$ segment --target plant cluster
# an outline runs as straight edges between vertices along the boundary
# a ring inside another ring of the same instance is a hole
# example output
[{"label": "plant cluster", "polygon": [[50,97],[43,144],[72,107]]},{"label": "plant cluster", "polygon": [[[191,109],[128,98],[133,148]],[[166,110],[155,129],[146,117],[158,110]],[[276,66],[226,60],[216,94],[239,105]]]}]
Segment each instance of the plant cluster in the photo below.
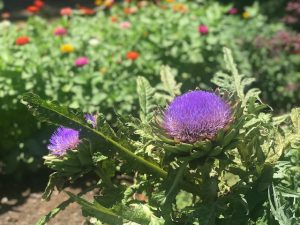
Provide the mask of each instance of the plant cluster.
[{"label": "plant cluster", "polygon": [[300,1],[298,0],[293,0],[288,2],[285,10],[286,12],[286,14],[283,19],[286,23],[293,26],[297,28],[299,28],[300,20],[299,22],[300,10]]},{"label": "plant cluster", "polygon": [[[153,88],[145,77],[137,78],[137,89],[140,112],[138,117],[119,117],[111,127],[103,115],[85,114],[43,99],[33,94],[24,94],[23,101],[36,118],[61,126],[50,138],[49,155],[44,157],[46,165],[55,171],[51,176],[44,194],[44,199],[49,199],[54,188],[62,189],[65,182],[69,180],[74,181],[79,177],[95,172],[99,178],[97,185],[87,190],[98,189],[91,203],[80,196],[66,191],[70,198],[41,219],[37,224],[44,224],[73,200],[78,203],[91,224],[230,224],[299,224],[299,191],[294,189],[293,200],[281,207],[278,191],[280,186],[272,188],[273,177],[275,165],[285,152],[286,157],[292,155],[299,157],[299,137],[300,112],[298,108],[292,110],[291,114],[275,117],[267,112],[271,110],[259,98],[260,90],[253,88],[246,88],[255,80],[239,73],[229,50],[224,48],[224,57],[226,72],[217,72],[212,81],[219,87],[217,93],[197,90],[180,95],[180,83],[176,83],[169,67],[163,67],[161,71],[161,89]],[[291,178],[286,172],[292,173],[297,176],[293,168],[277,166],[276,177],[283,176],[281,187],[288,186],[285,181]],[[300,182],[296,179],[288,184],[298,188]],[[123,174],[130,178],[127,183],[119,179]],[[285,212],[284,207],[291,209]]]},{"label": "plant cluster", "polygon": [[[262,89],[262,98],[273,107],[277,109],[286,109],[297,103],[300,98],[298,90],[299,77],[297,72],[299,67],[299,56],[283,50],[276,55],[270,55],[269,46],[257,48],[255,40],[258,36],[269,39],[280,31],[284,31],[285,27],[279,23],[267,23],[267,18],[260,13],[257,5],[238,12],[236,8],[221,5],[215,2],[205,1],[201,3],[192,1],[162,1],[155,5],[143,1],[137,4],[125,2],[114,6],[110,5],[103,7],[108,1],[99,2],[99,11],[83,8],[76,10],[64,8],[60,11],[61,17],[50,24],[45,20],[33,15],[24,26],[14,25],[4,20],[0,26],[0,96],[1,108],[0,115],[3,120],[0,125],[1,130],[5,130],[4,138],[0,141],[1,157],[5,164],[4,169],[8,174],[15,171],[29,162],[31,168],[36,168],[45,147],[45,137],[49,135],[49,130],[43,129],[41,124],[35,122],[19,103],[20,95],[27,91],[32,91],[42,97],[47,97],[68,105],[72,108],[93,112],[101,111],[108,120],[112,119],[115,108],[119,114],[131,113],[136,115],[138,98],[135,94],[137,76],[145,76],[153,86],[159,85],[159,75],[160,65],[167,64],[175,71],[184,91],[194,89],[196,84],[205,89],[216,87],[210,81],[213,74],[222,67],[222,57],[219,50],[224,46],[231,48],[243,74],[252,74],[258,81],[252,85]],[[14,121],[13,127],[9,121]],[[20,118],[21,113],[24,117]]]}]

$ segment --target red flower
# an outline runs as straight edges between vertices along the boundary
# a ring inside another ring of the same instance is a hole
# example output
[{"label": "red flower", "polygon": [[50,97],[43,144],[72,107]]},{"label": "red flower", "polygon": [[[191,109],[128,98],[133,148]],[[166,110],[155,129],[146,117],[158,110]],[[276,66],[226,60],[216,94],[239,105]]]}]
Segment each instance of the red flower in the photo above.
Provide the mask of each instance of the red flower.
[{"label": "red flower", "polygon": [[25,45],[29,43],[30,41],[29,37],[25,36],[22,36],[17,38],[15,43],[17,44],[15,45]]},{"label": "red flower", "polygon": [[80,10],[83,14],[88,15],[92,15],[96,13],[96,11],[90,8],[86,7],[82,7],[84,6],[80,7]]},{"label": "red flower", "polygon": [[126,58],[127,56],[127,59],[131,60],[135,60],[139,57],[139,53],[134,51],[130,51],[129,53],[128,51]]},{"label": "red flower", "polygon": [[72,9],[69,7],[64,7],[66,8],[62,8],[60,11],[61,16],[71,16],[72,14]]},{"label": "red flower", "polygon": [[41,8],[44,6],[44,2],[40,0],[35,0],[34,2],[34,6],[35,6],[40,9]]},{"label": "red flower", "polygon": [[40,10],[39,9],[37,6],[33,5],[29,6],[28,6],[26,10],[30,13],[36,13]]}]

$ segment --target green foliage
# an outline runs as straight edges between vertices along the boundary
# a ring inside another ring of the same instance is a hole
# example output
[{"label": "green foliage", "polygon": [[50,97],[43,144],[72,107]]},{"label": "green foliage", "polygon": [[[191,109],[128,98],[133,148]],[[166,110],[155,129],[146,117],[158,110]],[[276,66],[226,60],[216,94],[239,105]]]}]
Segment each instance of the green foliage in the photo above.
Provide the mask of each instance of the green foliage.
[{"label": "green foliage", "polygon": [[[46,164],[56,171],[49,183],[45,196],[49,197],[58,177],[66,179],[76,179],[77,173],[94,172],[100,177],[97,187],[101,190],[91,203],[81,197],[68,193],[72,200],[81,205],[84,215],[92,218],[99,223],[112,224],[125,224],[129,223],[146,224],[230,224],[234,225],[249,224],[277,224],[273,221],[285,221],[296,215],[296,210],[292,216],[282,204],[275,189],[268,191],[273,181],[274,167],[285,151],[289,152],[291,148],[297,147],[299,136],[299,109],[294,109],[291,115],[277,118],[266,112],[266,106],[261,103],[256,91],[246,88],[252,82],[245,75],[240,75],[234,62],[230,50],[224,49],[226,72],[218,73],[214,79],[220,86],[218,91],[222,94],[227,93],[233,108],[233,120],[228,128],[220,131],[214,139],[210,140],[199,141],[193,144],[179,143],[166,136],[157,119],[153,114],[155,109],[154,104],[161,101],[161,95],[155,95],[152,87],[145,78],[138,78],[138,91],[141,111],[140,118],[129,118],[127,125],[121,124],[111,127],[100,117],[98,121],[98,126],[94,129],[83,120],[82,113],[76,112],[32,94],[26,94],[23,98],[24,103],[38,118],[51,123],[63,125],[79,130],[85,141],[81,143],[79,148],[59,157],[46,156]],[[160,90],[170,98],[175,97],[169,86],[179,87],[172,74],[168,72],[168,78],[162,74],[164,91]],[[132,182],[125,184],[118,179],[116,174],[127,174],[132,178]],[[88,153],[86,160],[80,160],[83,152]],[[120,129],[127,135],[116,135]],[[68,166],[74,163],[73,170]],[[267,213],[270,209],[273,216]],[[87,172],[82,168],[90,168]],[[291,123],[286,123],[290,119]]]},{"label": "green foliage", "polygon": [[[45,147],[44,142],[50,131],[35,122],[19,103],[20,95],[30,90],[44,98],[50,98],[74,108],[90,112],[101,111],[108,120],[112,119],[114,107],[119,114],[136,113],[138,98],[135,93],[136,87],[136,77],[141,76],[146,77],[150,84],[159,90],[166,90],[157,96],[160,106],[180,93],[180,85],[175,87],[174,82],[167,75],[174,72],[184,91],[194,89],[198,86],[205,89],[214,88],[211,82],[212,74],[220,70],[223,60],[219,50],[225,46],[231,48],[241,73],[250,75],[245,80],[256,78],[256,82],[251,85],[256,86],[262,91],[262,99],[278,110],[284,110],[299,102],[300,97],[296,88],[299,82],[299,57],[283,49],[275,55],[271,54],[267,46],[257,46],[256,41],[257,36],[269,39],[279,31],[287,29],[280,23],[267,23],[267,18],[260,13],[258,5],[247,8],[251,18],[245,19],[240,15],[227,15],[228,7],[212,1],[181,1],[188,10],[184,12],[173,11],[176,4],[163,3],[164,9],[152,4],[139,8],[136,13],[128,15],[123,10],[130,5],[120,4],[107,12],[99,11],[94,17],[84,17],[74,10],[74,14],[70,19],[62,18],[50,23],[36,16],[31,17],[21,29],[16,25],[3,22],[0,26],[0,100],[1,106],[0,115],[3,121],[0,125],[0,129],[7,131],[0,143],[1,153],[0,157],[5,164],[4,171],[9,174],[19,170],[21,175],[25,163],[32,170],[39,166]],[[74,60],[80,56],[87,56],[91,62],[81,69],[74,66]],[[68,35],[63,37],[52,36],[54,28],[62,25],[68,29]],[[25,35],[30,36],[30,44],[18,47],[15,43],[16,38]],[[60,46],[67,43],[73,44],[75,52],[64,54],[60,52]],[[209,29],[209,35],[199,35],[198,30],[199,24],[206,24]],[[134,61],[126,59],[126,54],[130,51],[137,51],[140,56]],[[130,21],[131,29],[121,29],[119,23],[123,21]],[[115,23],[110,20],[111,16],[116,16],[119,21]],[[164,64],[169,65],[173,70],[159,67]],[[163,82],[160,85],[159,73]],[[221,73],[217,79],[223,79]],[[258,94],[256,88],[251,90]],[[97,45],[92,44],[96,39]]]}]

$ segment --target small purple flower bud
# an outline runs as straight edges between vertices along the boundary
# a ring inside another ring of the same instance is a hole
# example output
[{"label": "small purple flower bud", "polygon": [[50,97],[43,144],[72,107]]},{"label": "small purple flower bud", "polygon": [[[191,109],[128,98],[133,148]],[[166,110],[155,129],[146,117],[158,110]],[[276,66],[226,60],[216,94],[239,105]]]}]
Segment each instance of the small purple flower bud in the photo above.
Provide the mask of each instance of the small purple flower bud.
[{"label": "small purple flower bud", "polygon": [[205,25],[199,25],[198,29],[199,33],[202,33],[200,34],[204,35],[208,34],[209,30],[207,26]]},{"label": "small purple flower bud", "polygon": [[86,122],[87,120],[87,123],[91,124],[93,128],[96,128],[97,124],[97,115],[87,114],[84,115]]},{"label": "small purple flower bud", "polygon": [[89,59],[86,57],[80,57],[76,59],[75,62],[75,66],[78,67],[82,67],[88,64],[89,63]]},{"label": "small purple flower bud", "polygon": [[51,154],[60,156],[66,154],[67,150],[75,149],[78,145],[80,143],[79,136],[79,131],[70,128],[60,127],[52,134],[52,135],[50,139],[50,144],[48,145],[48,149],[49,149]]},{"label": "small purple flower bud", "polygon": [[169,104],[164,113],[162,126],[168,135],[173,138],[182,142],[193,143],[201,140],[213,138],[219,130],[225,127],[231,121],[231,108],[225,101],[214,93],[203,91],[192,91],[177,97]]}]

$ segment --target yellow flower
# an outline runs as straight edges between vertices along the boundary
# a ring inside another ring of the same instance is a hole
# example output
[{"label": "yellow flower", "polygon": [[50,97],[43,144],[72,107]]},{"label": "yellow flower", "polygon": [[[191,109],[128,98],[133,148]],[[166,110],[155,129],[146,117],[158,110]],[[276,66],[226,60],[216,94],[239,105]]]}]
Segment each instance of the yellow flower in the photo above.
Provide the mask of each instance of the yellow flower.
[{"label": "yellow flower", "polygon": [[114,0],[107,0],[103,3],[105,7],[110,7],[114,4]]},{"label": "yellow flower", "polygon": [[108,71],[107,70],[105,67],[101,67],[103,68],[100,68],[100,73],[102,73],[102,75],[106,75],[104,74]]},{"label": "yellow flower", "polygon": [[61,44],[60,51],[63,53],[70,53],[74,51],[74,47],[70,44],[63,44],[62,46]]},{"label": "yellow flower", "polygon": [[176,0],[164,0],[168,3],[172,3]]},{"label": "yellow flower", "polygon": [[99,6],[102,5],[103,1],[101,0],[95,0],[95,5]]},{"label": "yellow flower", "polygon": [[245,13],[244,11],[242,15],[244,19],[246,19],[250,18],[250,16],[249,12],[245,11]]}]

